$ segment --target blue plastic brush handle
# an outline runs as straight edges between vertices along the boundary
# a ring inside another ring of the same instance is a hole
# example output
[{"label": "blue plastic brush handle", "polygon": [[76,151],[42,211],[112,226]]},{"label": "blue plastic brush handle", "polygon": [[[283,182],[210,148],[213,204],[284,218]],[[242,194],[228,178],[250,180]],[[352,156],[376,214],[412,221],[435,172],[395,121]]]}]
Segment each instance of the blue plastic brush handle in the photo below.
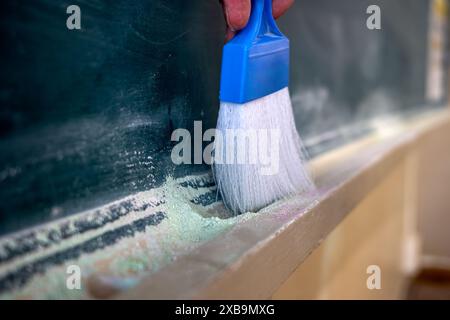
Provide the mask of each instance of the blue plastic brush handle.
[{"label": "blue plastic brush handle", "polygon": [[289,78],[289,40],[279,31],[272,14],[272,0],[252,0],[252,8],[250,18],[246,27],[242,30],[229,42],[225,45],[223,51],[220,96],[221,101],[236,103],[240,104],[263,97],[288,86]]},{"label": "blue plastic brush handle", "polygon": [[283,35],[278,28],[272,14],[272,0],[252,0],[251,14],[248,22],[245,28],[239,32],[231,41],[230,43],[235,44],[237,43],[251,45],[254,39],[262,36],[272,34],[275,36],[283,36]]}]

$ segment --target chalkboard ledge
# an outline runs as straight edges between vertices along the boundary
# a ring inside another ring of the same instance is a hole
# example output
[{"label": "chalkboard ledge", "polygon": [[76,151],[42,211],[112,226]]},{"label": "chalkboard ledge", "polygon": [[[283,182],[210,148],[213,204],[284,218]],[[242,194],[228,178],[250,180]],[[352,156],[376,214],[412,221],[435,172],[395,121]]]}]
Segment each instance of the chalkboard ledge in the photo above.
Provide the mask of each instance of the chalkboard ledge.
[{"label": "chalkboard ledge", "polygon": [[231,230],[210,241],[140,282],[137,287],[116,296],[120,299],[189,299],[193,298],[220,299],[253,299],[270,298],[273,294],[290,275],[320,244],[388,173],[417,147],[426,136],[442,134],[442,128],[450,128],[450,118],[448,109],[424,113],[406,121],[389,122],[388,130],[382,129],[362,139],[311,160],[319,192],[309,203],[305,199],[293,198],[266,209],[260,214],[253,218],[238,224]]}]

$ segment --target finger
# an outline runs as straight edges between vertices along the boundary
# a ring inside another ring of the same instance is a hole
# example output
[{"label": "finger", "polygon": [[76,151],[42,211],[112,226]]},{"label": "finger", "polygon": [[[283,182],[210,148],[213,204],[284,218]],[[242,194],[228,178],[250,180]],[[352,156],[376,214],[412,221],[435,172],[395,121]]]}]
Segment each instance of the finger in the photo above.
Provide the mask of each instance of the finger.
[{"label": "finger", "polygon": [[232,30],[230,31],[235,31],[240,30],[245,27],[248,21],[250,15],[251,5],[251,0],[222,0],[222,3],[226,21],[228,26]]},{"label": "finger", "polygon": [[274,18],[276,19],[283,15],[292,5],[294,2],[294,0],[273,0],[273,7],[272,9]]},{"label": "finger", "polygon": [[225,38],[225,42],[227,42],[232,39],[235,35],[236,32],[232,30],[228,27],[227,26]]}]

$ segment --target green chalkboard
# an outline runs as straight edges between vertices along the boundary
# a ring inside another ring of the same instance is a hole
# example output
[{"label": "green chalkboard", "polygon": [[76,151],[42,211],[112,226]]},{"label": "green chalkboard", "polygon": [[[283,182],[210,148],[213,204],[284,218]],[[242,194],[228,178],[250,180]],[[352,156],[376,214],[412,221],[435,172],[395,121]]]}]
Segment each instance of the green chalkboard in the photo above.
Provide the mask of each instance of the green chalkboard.
[{"label": "green chalkboard", "polygon": [[[221,53],[225,29],[220,4],[214,0],[77,0],[71,1],[45,0],[23,1],[5,0],[0,2],[0,235],[99,205],[129,194],[159,186],[168,175],[180,176],[210,169],[206,165],[174,166],[170,160],[171,134],[176,127],[192,129],[194,120],[202,120],[204,129],[214,127],[217,116]],[[366,130],[362,127],[345,137],[336,134],[326,140],[320,137],[331,128],[347,127],[377,115],[425,108],[424,85],[426,70],[428,14],[429,0],[370,1],[360,0],[297,0],[295,5],[280,21],[280,26],[290,39],[292,48],[291,91],[298,128],[312,154],[325,151]],[[382,8],[383,30],[371,31],[366,28],[366,9],[369,4],[377,4]],[[66,26],[66,8],[73,3],[81,8],[81,30],[68,30]]]}]

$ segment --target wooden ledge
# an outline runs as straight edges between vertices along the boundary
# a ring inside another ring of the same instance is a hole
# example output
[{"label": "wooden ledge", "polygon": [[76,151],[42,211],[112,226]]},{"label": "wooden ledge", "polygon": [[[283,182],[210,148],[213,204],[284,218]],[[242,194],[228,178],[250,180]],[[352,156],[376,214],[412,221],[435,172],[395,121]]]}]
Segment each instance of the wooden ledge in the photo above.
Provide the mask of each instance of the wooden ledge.
[{"label": "wooden ledge", "polygon": [[289,276],[346,216],[380,181],[386,174],[414,148],[419,140],[429,134],[438,134],[443,127],[450,125],[449,111],[445,109],[424,114],[414,119],[403,122],[389,122],[384,131],[382,122],[379,130],[367,137],[321,156],[311,161],[318,188],[317,194],[306,197],[295,197],[281,202],[264,209],[261,213],[237,225],[230,231],[201,246],[189,254],[179,258],[168,266],[156,273],[147,277],[136,287],[118,296],[119,299],[262,299],[269,298]]}]

